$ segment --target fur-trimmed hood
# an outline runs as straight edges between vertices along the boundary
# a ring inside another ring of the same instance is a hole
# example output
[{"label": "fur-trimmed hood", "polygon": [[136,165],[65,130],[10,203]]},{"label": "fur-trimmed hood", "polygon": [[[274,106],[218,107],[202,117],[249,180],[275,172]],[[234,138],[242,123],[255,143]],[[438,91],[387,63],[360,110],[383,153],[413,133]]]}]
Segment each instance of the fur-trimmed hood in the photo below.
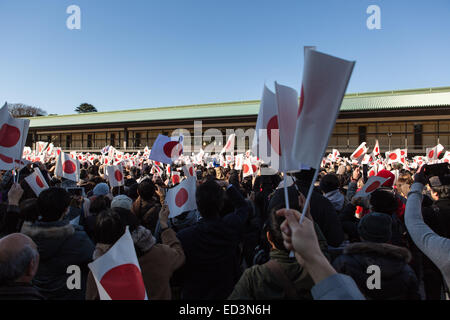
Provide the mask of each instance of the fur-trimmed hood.
[{"label": "fur-trimmed hood", "polygon": [[38,222],[34,223],[28,222],[24,222],[21,231],[21,233],[25,234],[33,239],[38,238],[59,239],[63,238],[64,239],[75,234],[75,227],[66,221],[58,221],[56,222],[48,223]]},{"label": "fur-trimmed hood", "polygon": [[408,264],[411,260],[411,254],[409,250],[405,248],[385,243],[363,242],[351,244],[346,247],[342,253],[351,255],[360,254],[373,254],[382,256],[386,257],[395,258],[403,261]]}]

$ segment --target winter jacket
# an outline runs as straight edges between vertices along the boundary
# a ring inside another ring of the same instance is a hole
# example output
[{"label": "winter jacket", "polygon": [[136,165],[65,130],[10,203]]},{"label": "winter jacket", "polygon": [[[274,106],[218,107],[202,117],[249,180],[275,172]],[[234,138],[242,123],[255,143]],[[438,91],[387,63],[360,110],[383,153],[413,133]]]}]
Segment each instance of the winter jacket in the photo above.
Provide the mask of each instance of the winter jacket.
[{"label": "winter jacket", "polygon": [[[21,232],[29,236],[37,245],[40,256],[38,271],[33,280],[33,284],[43,296],[50,300],[84,300],[88,270],[87,264],[92,261],[92,254],[94,250],[94,245],[81,226],[73,225],[67,220],[52,222],[36,222],[33,224],[29,222],[25,222],[22,227]],[[68,289],[67,284],[67,278],[73,274],[67,273],[67,268],[72,265],[80,266],[81,276],[81,289]]]},{"label": "winter jacket", "polygon": [[[143,252],[138,255],[138,260],[141,270],[147,295],[150,300],[170,300],[172,297],[169,282],[175,270],[179,268],[184,263],[185,259],[182,247],[173,230],[169,228],[161,233],[162,244],[156,244],[154,240],[150,240],[143,238],[137,239],[135,230],[132,234],[133,241],[138,252],[145,248],[146,244],[151,247],[147,251]],[[89,272],[87,283],[86,300],[94,300],[99,299],[98,292],[95,281],[91,272]],[[102,247],[106,249],[101,254],[105,254],[112,245],[106,246],[101,244],[97,244],[97,250]]]},{"label": "winter jacket", "polygon": [[[233,300],[282,300],[288,298],[282,285],[277,281],[277,277],[273,275],[271,271],[266,264],[261,265],[256,265],[250,268],[246,269],[228,299]],[[302,266],[298,264],[297,259],[289,257],[289,252],[276,249],[270,251],[270,259],[276,261],[281,267],[287,277],[295,287],[298,299],[307,300],[313,300],[310,291],[314,283],[306,270]]]},{"label": "winter jacket", "polygon": [[312,288],[311,292],[313,296],[314,300],[366,300],[352,278],[346,275],[337,273],[326,278],[318,283]]},{"label": "winter jacket", "polygon": [[[352,244],[346,247],[343,254],[334,260],[333,265],[337,272],[346,274],[353,278],[361,291],[368,299],[381,300],[420,300],[418,281],[414,271],[408,264],[411,258],[410,252],[405,248],[384,243],[362,242]],[[368,278],[372,276],[373,271],[368,272],[368,267],[374,265],[380,267],[380,289],[368,289]]]},{"label": "winter jacket", "polygon": [[244,225],[247,219],[249,209],[245,200],[239,191],[232,184],[227,190],[228,197],[236,211],[221,217],[204,217],[196,224],[180,231],[177,235],[183,247],[187,261],[180,271],[180,277],[182,281],[182,299],[205,299],[209,300],[216,299],[223,300],[229,296],[240,276],[239,264],[240,260],[238,246],[243,238]]}]

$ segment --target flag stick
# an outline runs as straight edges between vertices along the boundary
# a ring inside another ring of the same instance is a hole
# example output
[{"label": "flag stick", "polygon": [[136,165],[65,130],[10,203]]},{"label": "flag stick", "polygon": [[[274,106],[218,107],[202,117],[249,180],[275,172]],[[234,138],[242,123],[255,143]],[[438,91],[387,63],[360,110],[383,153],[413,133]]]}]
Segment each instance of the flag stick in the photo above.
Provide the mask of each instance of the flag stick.
[{"label": "flag stick", "polygon": [[300,220],[300,224],[301,224],[304,218],[304,217],[309,205],[313,189],[314,189],[314,185],[317,178],[318,174],[320,168],[316,168],[315,171],[307,196],[304,206],[302,210],[302,214]]},{"label": "flag stick", "polygon": [[285,203],[286,209],[290,209],[289,202],[287,186],[287,179],[288,175],[287,177],[286,171],[283,171],[284,179],[284,191]]}]

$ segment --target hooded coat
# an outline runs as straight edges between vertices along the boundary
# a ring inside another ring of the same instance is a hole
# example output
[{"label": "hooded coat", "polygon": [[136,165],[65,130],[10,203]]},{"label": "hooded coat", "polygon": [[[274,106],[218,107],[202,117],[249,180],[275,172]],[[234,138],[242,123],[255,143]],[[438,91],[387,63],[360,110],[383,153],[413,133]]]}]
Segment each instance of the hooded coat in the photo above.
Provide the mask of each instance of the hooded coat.
[{"label": "hooded coat", "polygon": [[[68,220],[62,220],[54,222],[36,222],[33,224],[29,222],[25,222],[22,227],[21,232],[29,236],[36,243],[40,257],[38,270],[33,280],[33,284],[46,299],[53,300],[84,300],[88,270],[87,264],[92,261],[92,256],[94,249],[94,245],[81,226],[70,224]],[[69,290],[67,286],[67,280],[73,274],[67,273],[67,268],[72,265],[80,266],[81,276],[81,288]]]},{"label": "hooded coat", "polygon": [[[411,253],[405,248],[384,243],[362,242],[352,244],[346,247],[343,254],[334,260],[333,265],[337,272],[348,275],[354,279],[360,290],[368,299],[379,300],[420,300],[419,287],[418,280],[413,270],[408,264],[411,259]],[[367,284],[368,280],[374,273],[368,271],[368,267],[372,265],[380,267],[380,289],[369,289]]]}]

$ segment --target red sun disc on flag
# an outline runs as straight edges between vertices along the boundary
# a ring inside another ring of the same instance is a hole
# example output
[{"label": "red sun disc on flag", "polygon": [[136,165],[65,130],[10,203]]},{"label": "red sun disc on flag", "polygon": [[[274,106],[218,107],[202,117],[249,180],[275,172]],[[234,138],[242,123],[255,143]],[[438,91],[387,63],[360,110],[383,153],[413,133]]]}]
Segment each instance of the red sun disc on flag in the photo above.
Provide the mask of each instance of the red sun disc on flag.
[{"label": "red sun disc on flag", "polygon": [[389,159],[392,160],[396,160],[397,158],[397,154],[395,153],[390,153],[389,155]]},{"label": "red sun disc on flag", "polygon": [[189,173],[192,177],[193,175],[193,167],[189,167]]},{"label": "red sun disc on flag", "polygon": [[364,148],[359,149],[356,153],[355,153],[353,157],[357,159],[358,158],[364,153]]},{"label": "red sun disc on flag", "polygon": [[8,148],[12,147],[16,145],[20,138],[20,131],[17,127],[9,125],[10,124],[4,123],[6,124],[3,124],[0,130],[0,146],[7,148]]},{"label": "red sun disc on flag", "polygon": [[379,181],[375,181],[375,182],[371,184],[371,185],[366,188],[366,193],[369,193],[373,191],[379,187],[380,186],[380,182]]},{"label": "red sun disc on flag", "polygon": [[59,148],[57,151],[57,155],[60,155],[61,151]]},{"label": "red sun disc on flag", "polygon": [[401,156],[404,156],[405,155],[405,151],[401,150]]},{"label": "red sun disc on flag", "polygon": [[172,158],[172,154],[176,155],[177,151],[178,152],[178,156],[182,154],[182,146],[176,141],[170,141],[163,146],[163,150],[165,154],[168,158]]},{"label": "red sun disc on flag", "polygon": [[277,131],[278,139],[278,146],[276,147],[273,145],[272,140],[272,130],[277,130],[279,129],[278,124],[278,118],[277,116],[273,116],[268,122],[267,127],[267,134],[269,142],[277,153],[281,156],[281,153],[279,139],[279,131]]},{"label": "red sun disc on flag", "polygon": [[249,168],[247,164],[243,164],[242,169],[243,167],[243,172],[246,173],[249,171]]},{"label": "red sun disc on flag", "polygon": [[379,152],[379,148],[377,146],[375,149],[375,153],[378,153]]},{"label": "red sun disc on flag", "polygon": [[76,171],[76,167],[72,160],[66,160],[63,164],[63,171],[68,174],[72,174]]},{"label": "red sun disc on flag", "polygon": [[122,182],[123,176],[123,175],[121,171],[119,170],[115,170],[114,175],[116,180],[120,182],[121,180]]},{"label": "red sun disc on flag", "polygon": [[302,111],[304,102],[304,87],[302,84],[301,93],[299,105],[298,114],[297,113],[297,117],[298,119]]},{"label": "red sun disc on flag", "polygon": [[6,163],[12,163],[13,161],[13,159],[2,154],[0,154],[0,159]]},{"label": "red sun disc on flag", "polygon": [[431,150],[428,155],[428,158],[433,158],[434,154],[434,150]]},{"label": "red sun disc on flag", "polygon": [[179,207],[181,207],[187,202],[188,198],[188,192],[185,188],[181,188],[177,193],[175,197],[175,204]]},{"label": "red sun disc on flag", "polygon": [[145,288],[140,270],[135,264],[124,264],[115,267],[106,272],[100,281],[101,284],[113,301],[114,300],[145,300]]},{"label": "red sun disc on flag", "polygon": [[256,173],[257,169],[256,165],[253,165],[252,163],[252,169],[254,173],[255,171]]},{"label": "red sun disc on flag", "polygon": [[375,172],[376,171],[372,170],[370,171],[368,176],[371,177],[371,176],[375,176]]},{"label": "red sun disc on flag", "polygon": [[174,175],[173,174],[172,179],[173,184],[176,184],[180,182],[180,178],[179,175]]},{"label": "red sun disc on flag", "polygon": [[226,151],[230,146],[232,141],[230,140],[229,140],[226,145],[225,147]]},{"label": "red sun disc on flag", "polygon": [[43,182],[42,181],[39,176],[38,177],[37,175],[35,180],[37,185],[41,188],[45,187],[44,186]]}]

